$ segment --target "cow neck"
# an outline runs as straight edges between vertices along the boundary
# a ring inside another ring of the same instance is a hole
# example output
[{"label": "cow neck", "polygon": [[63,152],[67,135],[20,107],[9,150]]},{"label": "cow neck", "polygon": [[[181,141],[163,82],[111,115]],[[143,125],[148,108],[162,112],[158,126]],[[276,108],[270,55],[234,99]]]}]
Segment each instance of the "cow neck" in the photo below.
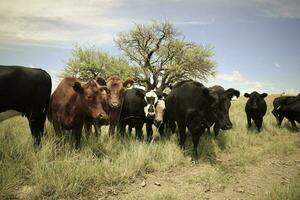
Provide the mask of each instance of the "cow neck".
[{"label": "cow neck", "polygon": [[83,121],[82,119],[86,117],[86,114],[84,114],[84,110],[82,106],[79,105],[81,105],[80,98],[80,94],[79,96],[76,92],[70,99],[70,100],[66,107],[66,116],[67,120],[66,121],[66,125],[70,126],[71,127],[74,125],[79,125],[81,124],[77,124],[75,123],[79,123]]}]

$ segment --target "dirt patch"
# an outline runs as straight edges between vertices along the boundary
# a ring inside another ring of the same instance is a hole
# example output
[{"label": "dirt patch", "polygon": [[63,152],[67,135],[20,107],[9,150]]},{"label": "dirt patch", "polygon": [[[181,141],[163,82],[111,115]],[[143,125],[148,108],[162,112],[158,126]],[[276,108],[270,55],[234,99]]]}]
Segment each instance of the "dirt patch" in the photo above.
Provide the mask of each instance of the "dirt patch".
[{"label": "dirt patch", "polygon": [[220,179],[220,181],[210,182],[210,178],[200,176],[205,174],[216,169],[209,164],[199,164],[181,167],[176,167],[170,170],[163,172],[157,172],[149,174],[142,178],[138,179],[133,183],[112,195],[105,195],[102,199],[150,199],[158,195],[165,194],[173,196],[176,199],[210,199],[215,200],[232,199],[259,199],[263,197],[263,195],[269,193],[275,185],[282,184],[283,186],[289,184],[292,179],[299,177],[300,167],[299,161],[300,157],[300,149],[297,149],[293,154],[282,159],[274,157],[265,159],[252,165],[246,167],[237,173],[224,182],[222,176],[212,178]]}]

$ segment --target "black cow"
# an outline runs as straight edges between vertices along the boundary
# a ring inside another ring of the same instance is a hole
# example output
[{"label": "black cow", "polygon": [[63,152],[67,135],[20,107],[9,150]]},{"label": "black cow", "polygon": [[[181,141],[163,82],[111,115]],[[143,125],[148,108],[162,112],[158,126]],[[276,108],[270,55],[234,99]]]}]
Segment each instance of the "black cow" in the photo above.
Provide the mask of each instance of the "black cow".
[{"label": "black cow", "polygon": [[277,109],[278,119],[279,125],[281,125],[281,123],[284,117],[286,117],[290,122],[292,126],[292,129],[296,131],[300,131],[299,130],[296,125],[295,121],[297,121],[299,124],[300,122],[300,97],[296,98],[292,101],[286,104],[281,104]]},{"label": "black cow", "polygon": [[131,129],[135,127],[136,133],[136,137],[140,140],[142,140],[142,128],[144,123],[146,124],[147,140],[149,143],[152,139],[153,131],[152,126],[155,120],[158,124],[161,117],[163,109],[157,109],[160,105],[161,97],[162,99],[162,94],[158,92],[152,90],[148,92],[141,89],[133,88],[131,89],[127,89],[124,94],[124,99],[121,113],[119,122],[119,126],[121,134],[124,135],[126,125],[130,126],[129,127],[129,132],[131,135]]},{"label": "black cow", "polygon": [[284,118],[283,116],[279,116],[278,111],[277,111],[281,106],[290,104],[291,103],[298,99],[300,99],[300,94],[297,96],[283,96],[275,98],[273,102],[273,108],[272,113],[275,117],[277,122],[277,124],[280,128],[283,118]]},{"label": "black cow", "polygon": [[146,104],[144,97],[146,92],[141,89],[133,88],[125,91],[124,96],[122,108],[119,121],[119,127],[121,135],[124,136],[125,132],[125,129],[126,125],[129,125],[129,131],[131,135],[131,129],[135,127],[136,134],[136,138],[140,139],[141,141],[142,137],[142,128],[146,119],[145,115],[144,108]]},{"label": "black cow", "polygon": [[263,122],[263,118],[266,113],[267,109],[267,105],[265,99],[263,98],[267,97],[268,94],[266,93],[259,94],[259,93],[255,91],[250,94],[246,93],[243,95],[247,98],[249,98],[247,102],[245,107],[245,111],[247,116],[248,127],[249,129],[252,125],[251,120],[253,120],[259,132],[261,131],[262,124]]},{"label": "black cow", "polygon": [[44,124],[49,103],[51,93],[51,89],[52,85],[50,75],[45,71],[41,69],[30,68],[19,66],[0,66],[0,113],[9,110],[15,110],[19,112],[24,114],[28,119],[31,132],[34,138],[34,144],[39,146],[44,130]]},{"label": "black cow", "polygon": [[225,130],[229,128],[230,125],[226,119],[226,113],[222,112],[219,108],[223,106],[220,101],[219,97],[210,94],[209,90],[200,83],[195,81],[182,81],[174,86],[172,90],[169,94],[166,99],[166,111],[165,115],[168,121],[177,122],[180,137],[179,140],[180,146],[183,148],[186,137],[186,126],[191,133],[193,142],[193,151],[192,160],[198,160],[198,154],[197,150],[199,142],[200,136],[204,133],[205,129],[209,125],[211,121],[215,121],[219,125],[221,129]]},{"label": "black cow", "polygon": [[[232,127],[232,123],[229,116],[229,110],[231,106],[231,99],[235,96],[238,98],[240,96],[240,92],[239,91],[232,88],[225,90],[222,86],[216,85],[217,86],[210,87],[209,90],[211,94],[217,96],[216,98],[219,99],[220,103],[221,106],[219,108],[225,115],[226,122],[228,125],[227,129],[231,129]],[[213,121],[211,121],[211,125],[215,124],[213,128],[216,136],[219,134],[220,128],[219,124],[217,122]],[[208,127],[208,131],[210,131],[210,127]]]}]

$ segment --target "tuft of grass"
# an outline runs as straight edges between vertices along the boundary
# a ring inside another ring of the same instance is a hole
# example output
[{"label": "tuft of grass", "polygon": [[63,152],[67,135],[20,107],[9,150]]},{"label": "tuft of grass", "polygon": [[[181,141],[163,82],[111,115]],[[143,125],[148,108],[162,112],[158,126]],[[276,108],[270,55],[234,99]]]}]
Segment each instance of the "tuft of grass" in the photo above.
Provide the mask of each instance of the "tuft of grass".
[{"label": "tuft of grass", "polygon": [[278,185],[273,188],[271,192],[265,195],[264,194],[262,199],[267,200],[299,200],[300,198],[300,180],[298,177],[298,180],[295,180],[291,183],[285,186],[280,185],[280,186]]}]

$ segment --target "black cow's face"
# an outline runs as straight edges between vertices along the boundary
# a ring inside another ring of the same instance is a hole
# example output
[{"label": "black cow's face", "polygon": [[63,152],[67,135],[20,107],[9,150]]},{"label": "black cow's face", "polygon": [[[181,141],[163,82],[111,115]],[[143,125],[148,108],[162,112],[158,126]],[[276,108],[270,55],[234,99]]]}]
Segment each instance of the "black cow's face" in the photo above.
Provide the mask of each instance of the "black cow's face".
[{"label": "black cow's face", "polygon": [[259,93],[255,91],[250,94],[246,93],[243,95],[247,98],[249,98],[248,102],[247,104],[251,106],[249,107],[253,110],[258,110],[260,109],[260,105],[264,102],[264,98],[268,96],[267,95],[266,93],[259,94]]},{"label": "black cow's face", "polygon": [[213,99],[214,103],[212,104],[213,116],[215,123],[217,123],[220,127],[221,129],[226,130],[233,128],[232,127],[232,123],[230,119],[229,112],[229,110],[231,106],[231,100],[233,96],[236,96],[238,98],[240,94],[239,91],[233,89],[229,89],[220,94],[212,94]]}]

